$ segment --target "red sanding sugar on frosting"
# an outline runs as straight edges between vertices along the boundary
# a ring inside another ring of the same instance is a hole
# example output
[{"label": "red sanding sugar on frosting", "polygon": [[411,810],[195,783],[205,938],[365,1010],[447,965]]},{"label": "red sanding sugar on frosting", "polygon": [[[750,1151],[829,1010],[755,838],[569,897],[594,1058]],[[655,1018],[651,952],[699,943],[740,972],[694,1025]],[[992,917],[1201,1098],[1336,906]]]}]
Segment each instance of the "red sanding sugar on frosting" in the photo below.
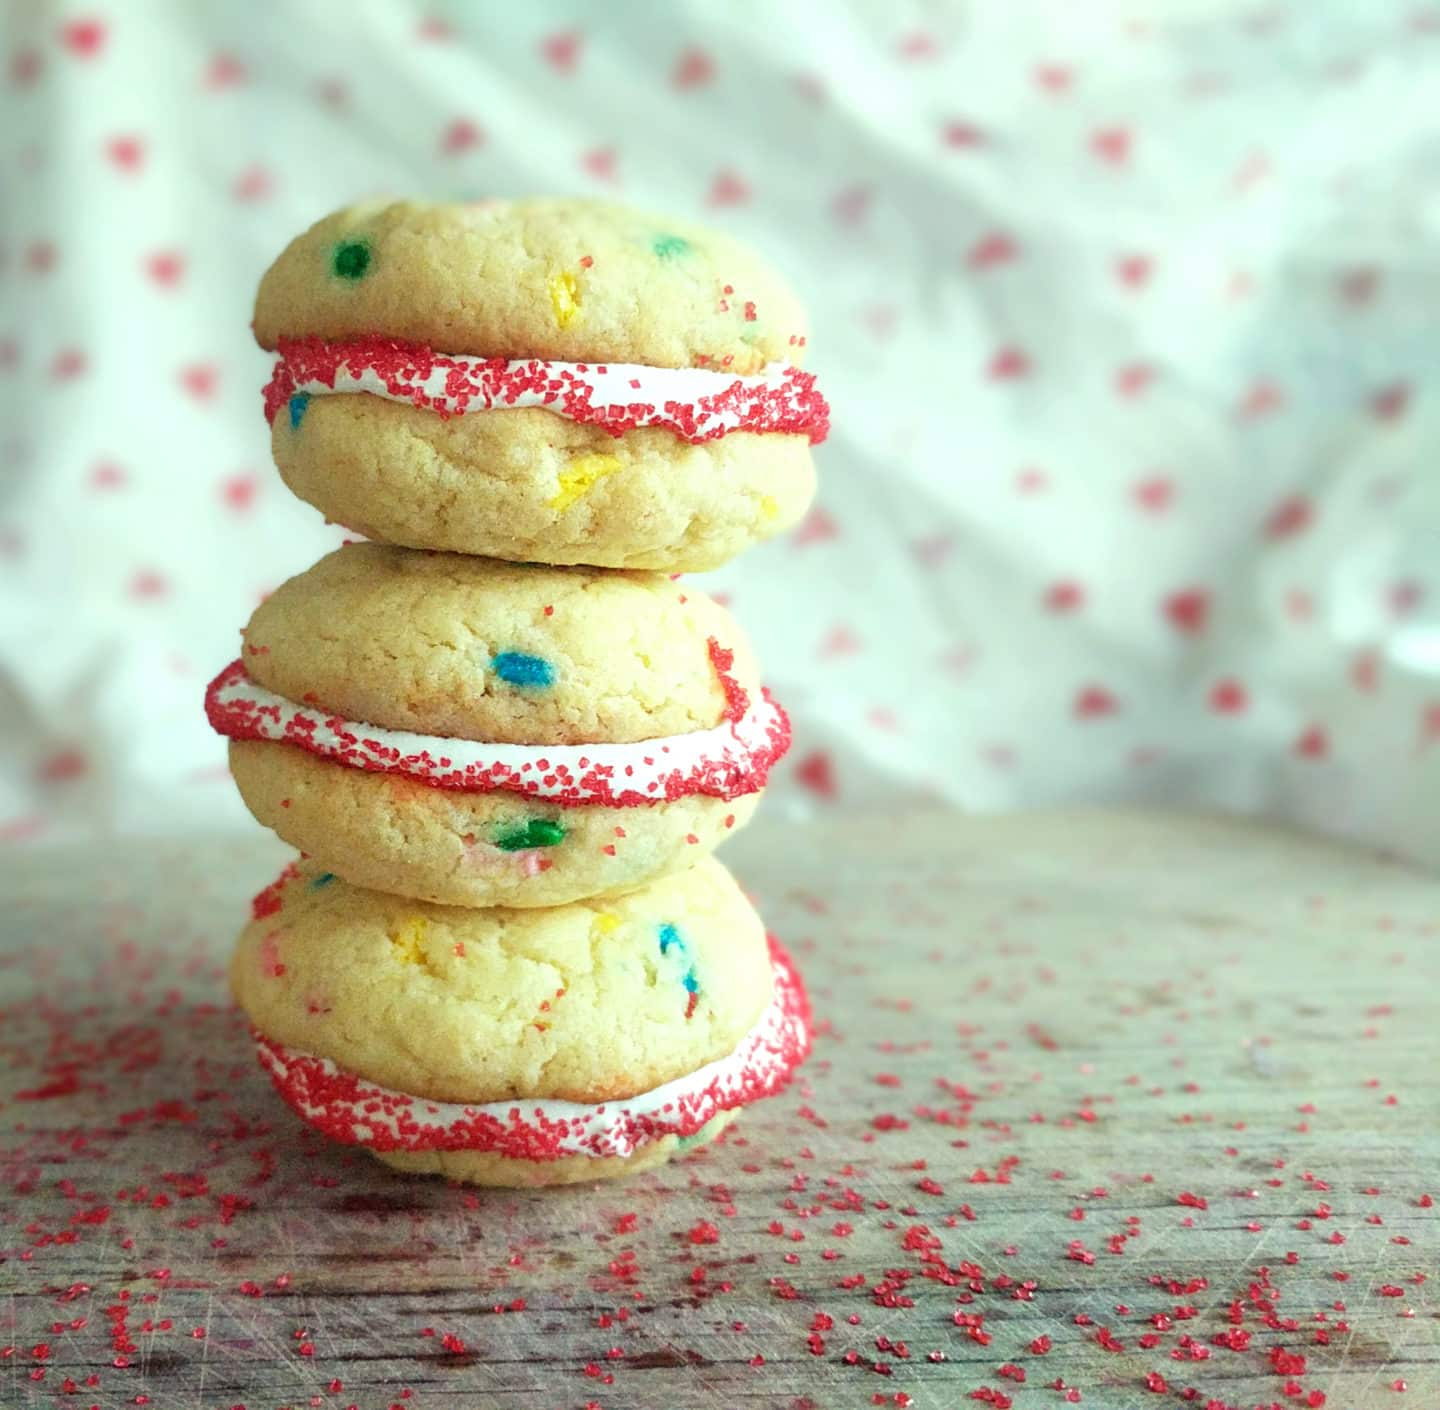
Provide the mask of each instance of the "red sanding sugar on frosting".
[{"label": "red sanding sugar on frosting", "polygon": [[438,353],[425,346],[375,335],[333,343],[316,337],[279,340],[279,357],[264,392],[265,415],[270,422],[295,394],[367,393],[432,411],[444,418],[476,410],[540,407],[582,424],[598,426],[616,437],[640,427],[660,427],[691,443],[704,443],[734,432],[804,434],[816,445],[828,435],[829,409],[812,373],[787,365],[757,376],[740,376],[708,369],[468,357]]},{"label": "red sanding sugar on frosting", "polygon": [[757,1024],[732,1054],[650,1092],[595,1105],[545,1099],[477,1105],[438,1102],[389,1090],[346,1072],[327,1059],[298,1054],[256,1032],[257,1055],[284,1099],[302,1118],[336,1141],[384,1151],[472,1150],[535,1162],[576,1155],[593,1157],[628,1156],[638,1147],[661,1136],[691,1136],[719,1114],[780,1092],[808,1054],[811,1041],[810,1007],[804,984],[783,946],[771,935],[769,942],[774,984],[773,1000]]},{"label": "red sanding sugar on frosting", "polygon": [[749,693],[730,674],[734,660],[734,649],[722,647],[716,638],[710,637],[707,643],[710,660],[725,696],[726,706],[722,718],[737,723],[744,718],[750,707]]},{"label": "red sanding sugar on frosting", "polygon": [[251,681],[242,660],[235,661],[212,681],[206,692],[206,711],[213,729],[229,738],[286,743],[345,766],[409,777],[429,786],[468,792],[510,791],[568,806],[595,804],[622,807],[661,803],[696,794],[729,800],[761,790],[773,765],[790,747],[790,723],[784,711],[766,692],[752,705],[746,691],[726,674],[733,654],[712,643],[712,657],[728,702],[723,722],[712,729],[639,742],[572,745],[515,745],[419,734],[350,721],[288,700]]},{"label": "red sanding sugar on frosting", "polygon": [[287,884],[300,875],[298,864],[291,861],[274,881],[264,888],[252,899],[251,906],[252,918],[256,920],[264,919],[277,913],[283,908],[284,902],[282,893]]}]

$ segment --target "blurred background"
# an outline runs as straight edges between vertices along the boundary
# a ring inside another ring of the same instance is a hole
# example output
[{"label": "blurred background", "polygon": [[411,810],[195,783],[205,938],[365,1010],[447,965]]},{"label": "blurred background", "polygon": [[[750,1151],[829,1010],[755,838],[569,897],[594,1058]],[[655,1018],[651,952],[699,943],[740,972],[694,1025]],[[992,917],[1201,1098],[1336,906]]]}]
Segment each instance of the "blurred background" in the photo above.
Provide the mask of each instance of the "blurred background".
[{"label": "blurred background", "polygon": [[976,811],[1076,800],[1166,801],[1277,815],[1440,860],[1440,103],[1440,6],[1412,0],[884,3],[482,4],[8,0],[0,14],[0,836],[8,844],[250,826],[200,708],[203,685],[237,650],[237,631],[261,595],[343,537],[285,491],[270,464],[259,390],[270,367],[247,330],[257,278],[290,236],[336,205],[380,191],[453,199],[552,192],[604,196],[720,224],[766,251],[811,305],[811,365],[835,408],[818,505],[800,529],[709,577],[747,626],[797,727],[796,748],[774,779],[775,816],[876,808],[879,828],[908,803],[942,798]]}]

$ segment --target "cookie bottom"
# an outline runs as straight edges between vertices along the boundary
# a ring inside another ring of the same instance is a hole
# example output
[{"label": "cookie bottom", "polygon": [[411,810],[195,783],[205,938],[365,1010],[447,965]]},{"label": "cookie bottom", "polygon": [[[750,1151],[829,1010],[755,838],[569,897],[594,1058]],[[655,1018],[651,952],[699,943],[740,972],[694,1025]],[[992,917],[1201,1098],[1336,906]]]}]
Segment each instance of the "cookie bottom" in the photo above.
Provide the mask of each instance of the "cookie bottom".
[{"label": "cookie bottom", "polygon": [[[636,807],[558,806],[504,792],[459,792],[327,761],[285,743],[235,740],[230,745],[230,767],[242,797],[256,819],[330,871],[355,885],[439,904],[473,907],[544,907],[632,890],[663,874],[691,866],[749,820],[761,796],[758,792],[728,801],[698,794]],[[563,838],[553,844],[507,851],[495,842],[538,821],[563,828]]]},{"label": "cookie bottom", "polygon": [[721,1112],[690,1136],[666,1135],[641,1145],[628,1157],[575,1155],[540,1161],[509,1158],[491,1152],[470,1150],[402,1151],[368,1150],[370,1154],[397,1170],[411,1174],[434,1174],[462,1183],[494,1187],[535,1188],[627,1177],[711,1144],[739,1113],[740,1109]]},{"label": "cookie bottom", "polygon": [[329,518],[379,542],[519,561],[681,572],[710,570],[799,522],[815,493],[815,476],[809,440],[803,435],[738,433],[693,445],[662,429],[638,429],[618,437],[539,408],[479,411],[442,420],[436,413],[363,395],[313,397],[298,426],[286,414],[274,418],[272,449],[286,486]]}]

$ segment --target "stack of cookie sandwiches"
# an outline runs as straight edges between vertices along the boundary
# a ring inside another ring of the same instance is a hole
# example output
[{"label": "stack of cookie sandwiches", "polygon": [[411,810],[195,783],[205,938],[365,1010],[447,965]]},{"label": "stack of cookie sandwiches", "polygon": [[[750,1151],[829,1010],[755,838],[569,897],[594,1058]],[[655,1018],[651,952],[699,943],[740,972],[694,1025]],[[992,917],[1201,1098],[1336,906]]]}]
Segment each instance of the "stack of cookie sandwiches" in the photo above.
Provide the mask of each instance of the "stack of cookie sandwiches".
[{"label": "stack of cookie sandwiches", "polygon": [[627,1173],[713,1139],[745,1104],[778,1091],[809,1050],[808,1006],[797,971],[711,850],[750,819],[790,730],[732,616],[678,574],[711,568],[798,520],[815,490],[810,447],[827,433],[827,405],[803,370],[804,314],[782,281],[753,255],[721,235],[601,203],[541,200],[442,205],[379,203],[341,209],[293,241],[262,279],[255,336],[278,357],[265,396],[276,464],[295,493],[369,541],[350,543],[273,592],[244,628],[242,655],[210,684],[206,706],[249,810],[303,855],[256,898],[231,977],[275,1086],[305,1121],[398,1167],[487,1184],[542,1185]]}]

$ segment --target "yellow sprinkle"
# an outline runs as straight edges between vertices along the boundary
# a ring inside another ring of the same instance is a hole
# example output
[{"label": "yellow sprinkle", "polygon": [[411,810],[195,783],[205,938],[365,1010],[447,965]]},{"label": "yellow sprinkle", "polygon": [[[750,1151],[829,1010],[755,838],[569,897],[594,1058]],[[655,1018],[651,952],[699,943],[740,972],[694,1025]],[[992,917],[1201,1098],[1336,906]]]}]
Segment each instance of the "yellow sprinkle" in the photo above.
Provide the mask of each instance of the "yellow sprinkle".
[{"label": "yellow sprinkle", "polygon": [[622,923],[620,917],[613,913],[604,912],[596,914],[591,927],[591,940],[597,940],[601,937],[614,932]]},{"label": "yellow sprinkle", "polygon": [[760,507],[763,518],[774,519],[779,514],[779,507],[775,497],[765,494],[760,501]]},{"label": "yellow sprinkle", "polygon": [[617,456],[605,454],[587,454],[570,461],[559,474],[557,493],[547,502],[550,508],[563,511],[580,498],[599,481],[621,469],[622,463]]},{"label": "yellow sprinkle", "polygon": [[398,931],[388,936],[401,963],[420,965],[426,963],[425,940],[428,927],[424,917],[413,917],[402,924]]},{"label": "yellow sprinkle", "polygon": [[558,326],[563,329],[576,317],[580,310],[580,301],[577,281],[574,275],[568,272],[562,272],[549,280],[549,289],[555,318]]}]

